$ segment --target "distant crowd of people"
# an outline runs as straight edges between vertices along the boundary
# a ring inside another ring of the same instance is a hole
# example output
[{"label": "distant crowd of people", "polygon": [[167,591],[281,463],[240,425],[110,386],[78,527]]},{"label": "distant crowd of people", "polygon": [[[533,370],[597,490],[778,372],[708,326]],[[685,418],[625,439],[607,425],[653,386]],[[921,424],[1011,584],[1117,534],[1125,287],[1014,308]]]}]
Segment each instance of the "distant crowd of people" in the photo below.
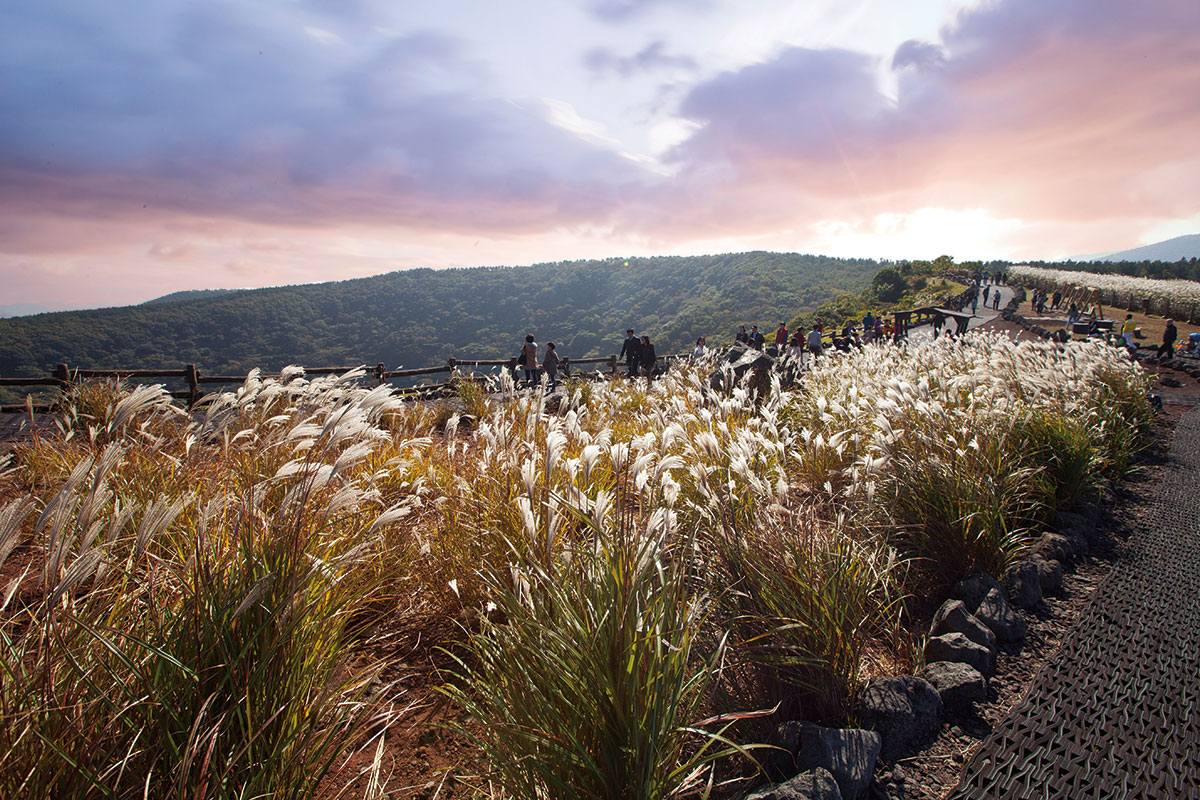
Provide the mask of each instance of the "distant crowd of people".
[{"label": "distant crowd of people", "polygon": [[[867,310],[859,323],[848,320],[841,329],[828,331],[822,319],[818,317],[810,328],[802,324],[790,331],[785,322],[780,322],[769,338],[755,324],[739,326],[734,338],[736,344],[766,352],[772,356],[803,364],[806,355],[815,358],[822,355],[828,347],[846,352],[872,342],[891,342],[903,338],[908,331],[893,318]],[[526,336],[517,360],[517,368],[523,371],[525,386],[539,385],[544,375],[551,391],[557,388],[562,361],[554,342],[548,342],[542,350],[532,334]],[[629,378],[645,377],[652,381],[662,370],[654,344],[648,334],[638,335],[634,328],[626,329],[626,335],[617,358],[623,361]],[[1005,284],[1004,273],[990,274],[985,271],[978,275],[973,302],[965,297],[960,300],[961,305],[970,302],[974,313],[982,296],[985,305],[991,297],[994,309],[999,307],[1000,291],[991,287]],[[690,355],[693,360],[701,360],[709,354],[706,338],[702,336],[697,339]],[[935,337],[940,333],[946,319],[944,314],[937,313],[934,318]]]}]

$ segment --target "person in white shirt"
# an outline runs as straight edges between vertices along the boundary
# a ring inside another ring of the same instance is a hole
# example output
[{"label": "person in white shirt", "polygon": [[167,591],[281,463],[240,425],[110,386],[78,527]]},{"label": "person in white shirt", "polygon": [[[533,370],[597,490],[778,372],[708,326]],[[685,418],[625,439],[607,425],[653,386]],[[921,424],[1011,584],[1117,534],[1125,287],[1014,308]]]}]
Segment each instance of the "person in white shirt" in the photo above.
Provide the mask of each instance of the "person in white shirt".
[{"label": "person in white shirt", "polygon": [[814,358],[822,354],[823,350],[823,345],[821,331],[814,327],[808,334],[807,341],[809,351],[813,354]]}]

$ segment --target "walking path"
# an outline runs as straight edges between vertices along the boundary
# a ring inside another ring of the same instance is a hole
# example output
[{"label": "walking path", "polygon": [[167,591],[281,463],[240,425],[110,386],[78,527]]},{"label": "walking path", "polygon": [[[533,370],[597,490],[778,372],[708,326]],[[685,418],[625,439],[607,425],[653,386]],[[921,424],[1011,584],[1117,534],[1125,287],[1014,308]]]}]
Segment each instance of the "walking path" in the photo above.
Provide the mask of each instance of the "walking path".
[{"label": "walking path", "polygon": [[[1002,312],[991,307],[991,295],[990,293],[986,309],[981,298],[979,307],[975,316],[970,319],[968,325],[968,330],[973,330],[999,317]],[[931,339],[933,335],[932,325],[924,325],[909,332],[908,337],[912,342]],[[1000,308],[1003,309],[1013,297],[1014,289],[1007,286],[990,286],[992,292],[1001,292]],[[954,330],[954,325],[953,321],[948,321],[945,329]],[[964,313],[971,314],[969,305],[964,309]]]},{"label": "walking path", "polygon": [[1046,663],[1023,702],[999,723],[967,766],[952,799],[1057,798],[1200,798],[1200,410],[1194,409],[1180,418],[1168,465],[1150,513],[1129,541],[1130,554],[1099,588],[1057,654]]}]

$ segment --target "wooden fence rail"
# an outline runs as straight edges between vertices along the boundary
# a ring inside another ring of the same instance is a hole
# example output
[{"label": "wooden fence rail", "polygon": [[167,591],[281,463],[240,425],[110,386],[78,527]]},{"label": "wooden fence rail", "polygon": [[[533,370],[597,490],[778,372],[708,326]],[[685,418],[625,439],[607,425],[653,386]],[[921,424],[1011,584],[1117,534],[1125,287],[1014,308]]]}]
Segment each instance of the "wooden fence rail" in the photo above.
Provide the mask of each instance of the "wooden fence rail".
[{"label": "wooden fence rail", "polygon": [[[40,387],[67,388],[82,379],[171,379],[185,381],[187,389],[169,393],[173,398],[187,401],[189,408],[203,397],[202,385],[241,384],[246,380],[246,375],[205,375],[192,363],[181,369],[94,369],[72,368],[65,364],[58,364],[52,376],[0,378],[0,387]],[[507,359],[449,359],[445,365],[410,369],[388,370],[382,362],[371,367],[363,365],[348,367],[303,367],[305,375],[339,375],[360,369],[379,386],[391,380],[447,373],[450,379],[445,382],[397,389],[397,393],[405,396],[420,397],[444,391],[450,387],[454,376],[463,368],[496,367],[517,370],[516,357]],[[571,375],[571,367],[592,364],[603,364],[614,377],[618,372],[617,356],[562,359],[562,374]],[[0,413],[19,413],[49,410],[47,405],[34,406],[28,397],[26,403],[0,405]],[[686,354],[670,354],[657,357],[665,363],[683,358]]]}]

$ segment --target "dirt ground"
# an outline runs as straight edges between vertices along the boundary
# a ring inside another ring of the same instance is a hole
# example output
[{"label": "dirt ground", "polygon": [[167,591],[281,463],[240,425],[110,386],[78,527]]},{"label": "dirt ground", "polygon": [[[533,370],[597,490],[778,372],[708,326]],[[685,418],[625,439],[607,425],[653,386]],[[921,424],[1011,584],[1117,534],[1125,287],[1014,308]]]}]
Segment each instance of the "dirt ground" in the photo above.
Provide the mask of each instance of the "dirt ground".
[{"label": "dirt ground", "polygon": [[[1120,326],[1127,314],[1131,313],[1141,335],[1134,340],[1141,346],[1158,346],[1162,341],[1162,337],[1166,327],[1166,318],[1153,316],[1114,307],[1102,307],[1103,318],[1114,321],[1115,332],[1119,332]],[[1038,324],[1050,330],[1065,326],[1067,317],[1066,309],[1051,311],[1048,306],[1045,314],[1036,314],[1028,298],[1033,293],[1027,293],[1027,298],[1016,311],[1028,319],[1036,319]],[[1200,333],[1200,325],[1192,325],[1175,319],[1178,332],[1177,344],[1186,342],[1189,333]]]}]

